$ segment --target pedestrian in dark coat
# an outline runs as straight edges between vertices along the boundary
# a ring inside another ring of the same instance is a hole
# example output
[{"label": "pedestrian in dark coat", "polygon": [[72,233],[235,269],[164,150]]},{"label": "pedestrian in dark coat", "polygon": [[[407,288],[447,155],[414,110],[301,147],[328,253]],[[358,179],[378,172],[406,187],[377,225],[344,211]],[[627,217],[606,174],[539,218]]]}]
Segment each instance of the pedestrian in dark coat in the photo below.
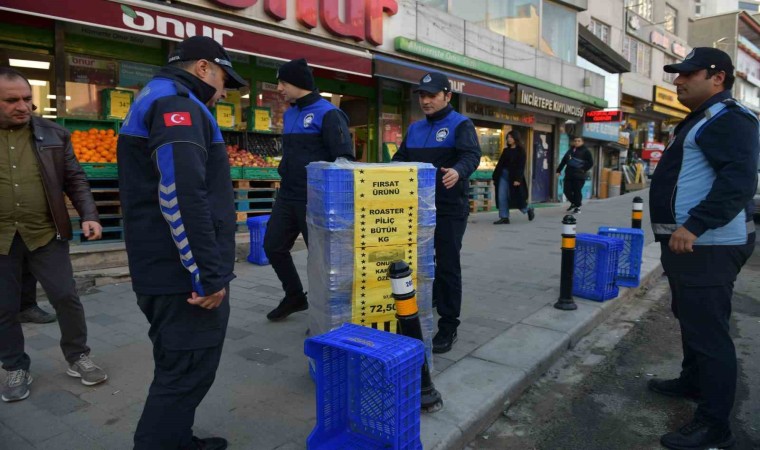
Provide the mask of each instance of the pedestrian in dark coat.
[{"label": "pedestrian in dark coat", "polygon": [[591,153],[585,146],[582,137],[577,136],[573,138],[572,147],[565,153],[555,173],[559,174],[566,167],[563,187],[565,195],[571,203],[567,211],[575,214],[580,213],[580,208],[582,204],[582,189],[585,183],[587,176],[587,172],[593,167],[594,163]]},{"label": "pedestrian in dark coat", "polygon": [[509,209],[519,209],[523,214],[527,214],[531,222],[535,216],[534,210],[528,203],[528,191],[527,184],[524,174],[527,157],[524,147],[517,132],[513,130],[507,133],[507,145],[503,150],[492,177],[495,183],[496,201],[499,211],[499,219],[493,224],[510,224]]}]

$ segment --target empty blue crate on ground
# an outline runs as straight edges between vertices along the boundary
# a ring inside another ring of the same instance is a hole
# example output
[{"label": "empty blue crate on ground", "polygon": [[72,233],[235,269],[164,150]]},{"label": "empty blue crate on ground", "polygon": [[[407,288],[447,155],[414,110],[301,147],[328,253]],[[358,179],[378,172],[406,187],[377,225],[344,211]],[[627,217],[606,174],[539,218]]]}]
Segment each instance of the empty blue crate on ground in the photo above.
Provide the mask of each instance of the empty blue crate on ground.
[{"label": "empty blue crate on ground", "polygon": [[264,247],[263,246],[266,229],[270,215],[252,217],[247,219],[247,224],[250,234],[250,251],[247,260],[251,263],[259,265],[267,265],[269,262],[264,251]]},{"label": "empty blue crate on ground", "polygon": [[312,450],[421,450],[420,429],[420,405],[421,371],[425,349],[421,341],[402,336],[352,324],[346,324],[339,328],[327,333],[307,339],[304,344],[305,354],[313,360],[316,379],[317,423],[307,440],[307,449]]},{"label": "empty blue crate on ground", "polygon": [[643,254],[644,240],[644,233],[642,229],[626,228],[600,227],[598,231],[599,235],[622,239],[624,243],[624,247],[620,254],[617,270],[616,280],[617,286],[632,287],[637,287],[640,282],[640,274]]},{"label": "empty blue crate on ground", "polygon": [[581,234],[576,236],[573,284],[573,295],[591,300],[602,301],[617,297],[619,290],[615,281],[619,256],[624,244],[621,239],[591,234]]}]

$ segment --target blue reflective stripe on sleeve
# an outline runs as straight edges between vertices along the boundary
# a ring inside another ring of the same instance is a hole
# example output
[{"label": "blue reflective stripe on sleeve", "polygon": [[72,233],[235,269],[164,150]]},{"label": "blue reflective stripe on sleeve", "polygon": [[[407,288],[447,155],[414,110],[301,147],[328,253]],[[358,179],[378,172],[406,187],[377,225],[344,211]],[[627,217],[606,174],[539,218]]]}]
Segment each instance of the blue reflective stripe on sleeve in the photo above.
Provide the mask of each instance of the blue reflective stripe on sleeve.
[{"label": "blue reflective stripe on sleeve", "polygon": [[163,216],[169,225],[173,239],[178,250],[180,259],[183,265],[191,274],[193,289],[199,296],[205,296],[200,280],[200,272],[195,262],[187,236],[178,203],[178,199],[176,190],[173,148],[172,144],[167,144],[160,147],[156,152],[156,160],[160,175],[159,190],[158,194],[160,207]]}]

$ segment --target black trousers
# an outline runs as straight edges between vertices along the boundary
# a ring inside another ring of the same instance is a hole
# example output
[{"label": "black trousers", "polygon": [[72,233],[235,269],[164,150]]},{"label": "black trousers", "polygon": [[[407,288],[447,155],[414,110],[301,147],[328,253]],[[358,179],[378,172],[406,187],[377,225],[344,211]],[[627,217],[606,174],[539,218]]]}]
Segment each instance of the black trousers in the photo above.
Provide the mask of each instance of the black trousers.
[{"label": "black trousers", "polygon": [[433,296],[436,300],[437,308],[440,318],[438,324],[439,330],[450,333],[455,331],[460,323],[459,318],[461,310],[462,294],[462,283],[460,259],[460,253],[467,222],[467,217],[452,217],[439,215],[436,219],[436,225],[434,237],[435,257],[435,278],[433,286]]},{"label": "black trousers", "polygon": [[564,194],[572,204],[578,207],[582,206],[582,202],[583,198],[582,193],[582,189],[585,183],[585,179],[579,179],[571,178],[566,175],[564,179],[563,186]]},{"label": "black trousers", "polygon": [[302,283],[290,253],[299,234],[303,235],[304,241],[308,244],[308,234],[306,222],[306,203],[302,202],[282,200],[277,200],[274,204],[272,213],[267,225],[264,241],[264,250],[274,270],[282,284],[286,297],[300,296],[304,292]]},{"label": "black trousers", "polygon": [[191,440],[196,408],[205,396],[213,383],[220,360],[230,312],[229,291],[227,286],[227,294],[222,304],[217,309],[209,310],[187,303],[190,294],[153,296],[137,295],[137,302],[150,324],[149,336],[152,342],[155,367],[154,376],[144,408],[135,433],[134,440],[136,450],[171,450],[192,448]]},{"label": "black trousers", "polygon": [[5,370],[30,369],[30,359],[24,350],[24,339],[21,326],[17,319],[20,308],[23,279],[23,268],[26,264],[30,271],[40,282],[57,314],[61,335],[60,345],[67,362],[71,363],[77,360],[81,354],[89,354],[90,350],[86,344],[87,338],[87,330],[83,308],[77,293],[69,252],[69,242],[54,239],[44,246],[33,251],[29,250],[17,232],[8,255],[0,255],[0,333],[0,359]]},{"label": "black trousers", "polygon": [[694,416],[709,423],[724,426],[728,425],[735,397],[737,378],[737,362],[734,344],[729,333],[729,323],[731,312],[731,301],[735,279],[754,249],[754,233],[750,243],[744,245],[714,246],[694,246],[694,253],[675,255],[664,242],[661,246],[661,260],[671,288],[673,314],[678,320],[681,328],[683,355],[681,381],[700,392],[701,398]]},{"label": "black trousers", "polygon": [[37,280],[31,272],[29,271],[28,264],[24,264],[22,271],[21,298],[20,311],[24,311],[37,305],[36,296],[36,290]]}]

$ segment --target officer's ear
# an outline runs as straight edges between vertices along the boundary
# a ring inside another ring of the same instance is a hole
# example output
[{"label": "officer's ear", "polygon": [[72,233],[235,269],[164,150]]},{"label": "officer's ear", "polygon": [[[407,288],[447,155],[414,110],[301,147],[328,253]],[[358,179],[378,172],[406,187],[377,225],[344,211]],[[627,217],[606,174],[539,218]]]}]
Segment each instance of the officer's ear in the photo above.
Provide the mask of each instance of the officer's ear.
[{"label": "officer's ear", "polygon": [[445,100],[448,104],[451,101],[453,94],[452,92],[445,92],[444,95]]}]

